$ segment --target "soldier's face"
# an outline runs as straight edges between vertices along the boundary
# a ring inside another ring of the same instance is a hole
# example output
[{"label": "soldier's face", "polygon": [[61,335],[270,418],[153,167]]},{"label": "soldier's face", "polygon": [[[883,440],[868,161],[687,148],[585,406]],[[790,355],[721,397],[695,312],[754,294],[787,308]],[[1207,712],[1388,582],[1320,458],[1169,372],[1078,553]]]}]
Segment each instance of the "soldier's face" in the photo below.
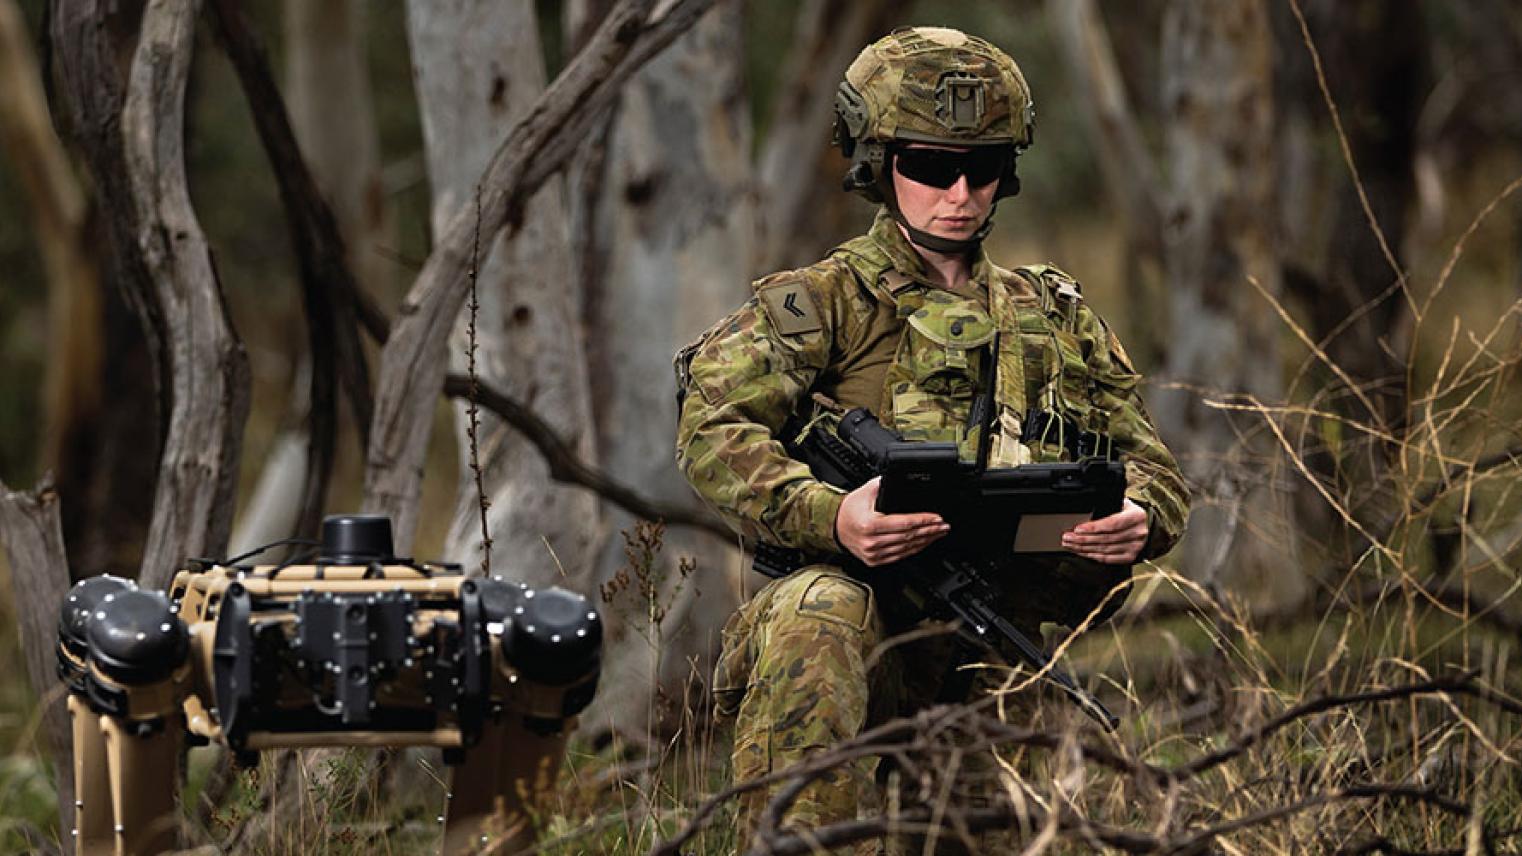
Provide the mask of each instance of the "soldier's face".
[{"label": "soldier's face", "polygon": [[[981,185],[970,186],[967,174],[958,175],[950,187],[942,188],[910,179],[899,170],[897,155],[893,160],[892,180],[900,212],[911,226],[937,236],[955,240],[969,239],[977,232],[989,215],[998,186],[998,177]],[[967,148],[912,143],[905,146],[908,151],[933,151],[964,154],[972,151]]]}]

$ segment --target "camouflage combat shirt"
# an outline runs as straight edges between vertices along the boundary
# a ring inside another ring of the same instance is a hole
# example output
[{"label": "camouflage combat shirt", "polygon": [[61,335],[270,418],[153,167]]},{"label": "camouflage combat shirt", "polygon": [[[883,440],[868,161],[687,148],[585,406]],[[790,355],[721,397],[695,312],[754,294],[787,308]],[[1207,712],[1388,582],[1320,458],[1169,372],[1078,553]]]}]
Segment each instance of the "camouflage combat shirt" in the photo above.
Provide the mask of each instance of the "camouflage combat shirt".
[{"label": "camouflage combat shirt", "polygon": [[1174,457],[1158,437],[1137,390],[1139,377],[1112,331],[1083,301],[1077,284],[1064,273],[1045,264],[1008,270],[995,266],[980,248],[965,288],[951,289],[937,283],[887,213],[880,210],[872,229],[810,267],[774,274],[754,283],[754,297],[677,354],[676,368],[683,393],[677,437],[677,463],[697,492],[743,537],[824,554],[839,554],[833,527],[844,492],[813,477],[807,466],[787,456],[778,437],[790,417],[807,417],[822,397],[844,408],[865,407],[909,440],[957,441],[966,457],[977,444],[978,427],[965,424],[983,369],[980,351],[998,345],[995,398],[998,407],[990,466],[1071,459],[1065,445],[1052,436],[1021,442],[1025,417],[1040,409],[1065,416],[1069,424],[1108,436],[1126,465],[1129,497],[1148,511],[1150,534],[1141,558],[1152,558],[1170,549],[1182,534],[1188,511],[1188,493]]}]

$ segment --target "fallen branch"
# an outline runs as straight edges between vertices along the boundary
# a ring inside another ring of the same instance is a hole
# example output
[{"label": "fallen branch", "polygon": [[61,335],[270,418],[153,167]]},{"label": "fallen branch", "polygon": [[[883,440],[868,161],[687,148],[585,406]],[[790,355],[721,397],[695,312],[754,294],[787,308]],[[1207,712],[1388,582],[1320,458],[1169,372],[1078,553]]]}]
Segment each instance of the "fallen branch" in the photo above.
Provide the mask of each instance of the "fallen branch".
[{"label": "fallen branch", "polygon": [[[1468,816],[1468,807],[1433,791],[1403,785],[1372,783],[1320,794],[1195,831],[1181,838],[1168,838],[1096,823],[1068,808],[1060,808],[1055,828],[1061,837],[1094,846],[1102,845],[1129,853],[1179,855],[1213,853],[1209,846],[1218,838],[1331,804],[1386,799],[1420,803],[1460,817]],[[933,824],[930,807],[916,807],[898,814],[844,822],[808,830],[794,830],[768,838],[759,837],[746,856],[793,856],[863,841],[904,834],[923,834],[944,830],[953,823],[971,833],[1008,828],[1023,815],[1034,827],[1048,823],[1048,812],[1033,806],[1024,806],[1023,812],[1008,804],[982,808],[943,807],[947,820]]]},{"label": "fallen branch", "polygon": [[[966,753],[1001,747],[1025,747],[1055,751],[1069,745],[1078,758],[1101,766],[1133,781],[1147,781],[1167,791],[1237,758],[1295,721],[1334,709],[1440,693],[1470,696],[1522,717],[1522,702],[1476,682],[1472,672],[1362,693],[1326,696],[1302,703],[1244,735],[1227,746],[1171,768],[1134,760],[1109,747],[1072,742],[1071,734],[1055,730],[1041,731],[1016,728],[985,713],[995,700],[988,696],[970,704],[939,706],[877,726],[785,770],[732,785],[705,800],[672,838],[656,843],[649,856],[676,856],[724,803],[751,791],[786,783],[769,802],[758,823],[757,835],[771,853],[808,852],[806,841],[826,848],[885,834],[889,819],[880,818],[830,826],[785,838],[781,823],[789,807],[808,785],[831,770],[864,757],[898,757],[942,749]],[[1348,787],[1201,830],[1180,841],[1167,841],[1097,826],[1085,820],[1060,819],[1059,828],[1120,849],[1149,846],[1127,852],[1194,853],[1215,837],[1332,802],[1363,799],[1388,798],[1421,802],[1451,813],[1465,814],[1468,808],[1437,793],[1401,785],[1366,784]],[[1014,819],[1013,809],[1006,807],[960,814],[971,830],[987,829]],[[961,732],[959,744],[937,743],[937,735],[955,728]],[[891,820],[894,830],[916,821],[914,815],[905,814]]]}]

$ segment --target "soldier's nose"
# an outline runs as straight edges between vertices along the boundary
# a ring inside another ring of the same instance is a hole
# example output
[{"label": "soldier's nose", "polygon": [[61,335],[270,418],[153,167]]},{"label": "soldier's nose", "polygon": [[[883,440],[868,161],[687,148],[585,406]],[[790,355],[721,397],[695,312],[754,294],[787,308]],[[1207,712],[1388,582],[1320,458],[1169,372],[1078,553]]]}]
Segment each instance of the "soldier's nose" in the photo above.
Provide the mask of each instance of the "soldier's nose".
[{"label": "soldier's nose", "polygon": [[955,183],[946,190],[948,201],[959,202],[966,200],[970,194],[970,189],[966,175],[959,175]]}]

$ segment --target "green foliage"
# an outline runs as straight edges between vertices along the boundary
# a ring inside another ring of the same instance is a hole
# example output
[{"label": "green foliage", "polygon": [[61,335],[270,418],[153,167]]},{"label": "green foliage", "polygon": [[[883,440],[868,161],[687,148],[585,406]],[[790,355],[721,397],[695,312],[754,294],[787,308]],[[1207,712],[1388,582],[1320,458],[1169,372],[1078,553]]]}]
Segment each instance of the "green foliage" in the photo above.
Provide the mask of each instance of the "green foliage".
[{"label": "green foliage", "polygon": [[38,832],[48,836],[57,830],[57,815],[56,788],[47,765],[34,756],[26,754],[14,754],[0,758],[0,852],[21,853],[37,842]]}]

